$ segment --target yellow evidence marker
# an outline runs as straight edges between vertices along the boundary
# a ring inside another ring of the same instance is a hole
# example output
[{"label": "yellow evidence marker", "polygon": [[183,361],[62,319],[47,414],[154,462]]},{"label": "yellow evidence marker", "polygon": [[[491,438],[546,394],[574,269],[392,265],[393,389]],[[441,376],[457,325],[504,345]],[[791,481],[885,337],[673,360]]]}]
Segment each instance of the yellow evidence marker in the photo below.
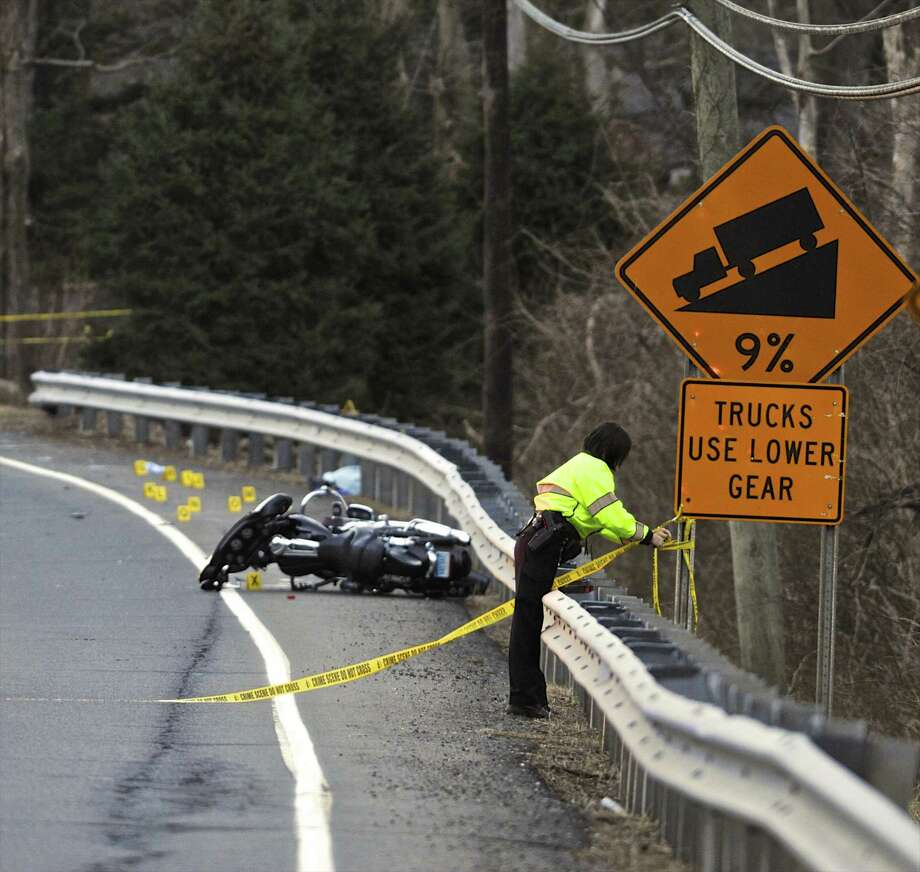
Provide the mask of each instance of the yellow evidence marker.
[{"label": "yellow evidence marker", "polygon": [[255,502],[256,498],[256,489],[252,486],[243,486],[241,490],[242,500],[247,503]]},{"label": "yellow evidence marker", "polygon": [[185,469],[181,471],[180,478],[181,483],[183,487],[192,487],[195,473],[190,470]]},{"label": "yellow evidence marker", "polygon": [[205,479],[203,473],[195,472],[193,475],[192,487],[196,489],[204,489],[205,485]]},{"label": "yellow evidence marker", "polygon": [[201,499],[198,495],[194,495],[188,497],[187,503],[188,509],[192,512],[196,513],[201,511]]},{"label": "yellow evidence marker", "polygon": [[155,488],[155,494],[154,499],[158,502],[167,502],[167,487],[158,484]]},{"label": "yellow evidence marker", "polygon": [[133,466],[134,472],[137,476],[142,477],[146,475],[147,471],[147,463],[143,460],[139,459],[134,461]]},{"label": "yellow evidence marker", "polygon": [[145,498],[152,499],[156,499],[156,491],[157,487],[156,482],[148,481],[144,483],[144,494]]},{"label": "yellow evidence marker", "polygon": [[227,503],[227,507],[228,511],[235,512],[239,512],[242,507],[242,502],[240,496],[233,495],[228,497]]},{"label": "yellow evidence marker", "polygon": [[175,466],[168,465],[164,468],[163,477],[167,482],[175,482],[177,479],[177,472]]},{"label": "yellow evidence marker", "polygon": [[188,522],[191,517],[191,512],[189,506],[185,505],[179,505],[177,508],[177,517],[178,521],[183,522]]},{"label": "yellow evidence marker", "polygon": [[261,573],[257,571],[254,571],[246,574],[246,590],[261,590],[262,586]]}]

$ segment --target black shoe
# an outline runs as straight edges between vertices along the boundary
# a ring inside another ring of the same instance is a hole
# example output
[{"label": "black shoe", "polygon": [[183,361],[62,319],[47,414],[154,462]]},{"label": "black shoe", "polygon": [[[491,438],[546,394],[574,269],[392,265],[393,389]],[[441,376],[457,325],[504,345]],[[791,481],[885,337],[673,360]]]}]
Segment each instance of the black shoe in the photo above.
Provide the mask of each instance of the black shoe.
[{"label": "black shoe", "polygon": [[550,710],[547,706],[538,704],[530,705],[525,705],[509,704],[507,713],[513,715],[538,719],[546,719],[550,717]]}]

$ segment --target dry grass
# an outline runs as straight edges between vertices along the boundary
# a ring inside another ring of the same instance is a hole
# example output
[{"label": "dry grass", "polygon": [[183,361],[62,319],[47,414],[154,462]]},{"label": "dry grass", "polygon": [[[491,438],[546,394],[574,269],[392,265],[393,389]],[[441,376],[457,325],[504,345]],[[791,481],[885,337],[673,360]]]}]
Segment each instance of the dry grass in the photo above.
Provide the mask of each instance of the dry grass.
[{"label": "dry grass", "polygon": [[29,432],[38,435],[49,435],[62,430],[65,425],[46,413],[30,406],[12,405],[0,405],[0,430],[8,432]]},{"label": "dry grass", "polygon": [[[526,740],[531,744],[528,761],[554,794],[578,808],[583,815],[589,838],[588,844],[578,855],[586,872],[687,872],[688,866],[672,857],[669,847],[659,841],[657,824],[649,818],[614,814],[602,808],[599,802],[605,797],[620,801],[620,780],[617,768],[601,746],[599,734],[589,727],[582,712],[568,690],[552,686],[548,689],[552,716],[548,721],[521,719],[515,730],[487,730],[490,734]],[[503,651],[507,652],[511,621],[506,620],[484,630]],[[499,603],[495,595],[470,597],[467,604],[470,615],[477,615]]]}]

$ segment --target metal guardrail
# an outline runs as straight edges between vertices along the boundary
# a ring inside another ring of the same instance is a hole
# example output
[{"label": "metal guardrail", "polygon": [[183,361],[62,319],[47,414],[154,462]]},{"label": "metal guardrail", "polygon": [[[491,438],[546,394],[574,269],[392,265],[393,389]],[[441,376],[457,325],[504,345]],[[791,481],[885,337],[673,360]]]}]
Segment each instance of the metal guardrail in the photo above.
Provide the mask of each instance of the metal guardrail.
[{"label": "metal guardrail", "polygon": [[216,428],[224,432],[266,435],[350,454],[405,473],[441,499],[447,512],[472,536],[474,549],[483,566],[495,577],[503,580],[513,578],[513,546],[511,540],[479,503],[470,485],[461,477],[458,467],[421,441],[395,430],[354,417],[337,415],[318,409],[205,390],[179,388],[67,373],[36,372],[32,378],[37,390],[28,399],[35,405],[68,407],[131,415],[141,419],[180,422],[199,429]]},{"label": "metal guardrail", "polygon": [[544,597],[546,672],[557,683],[571,682],[580,688],[593,725],[600,729],[608,749],[619,762],[625,805],[630,812],[655,816],[672,848],[704,870],[751,869],[894,870],[920,869],[920,831],[905,813],[815,746],[806,735],[764,725],[749,717],[730,715],[713,705],[693,701],[662,686],[624,638],[604,624],[604,606],[613,617],[623,614],[616,604],[596,604],[591,613],[558,591]]},{"label": "metal guardrail", "polygon": [[[760,689],[756,680],[720,682],[718,670],[707,672],[692,661],[703,642],[682,640],[687,656],[659,620],[656,624],[630,597],[614,596],[612,602],[578,602],[558,592],[543,599],[548,628],[543,634],[547,678],[572,685],[612,755],[620,761],[625,803],[631,811],[655,816],[673,849],[705,870],[742,869],[890,870],[916,872],[920,867],[920,830],[901,809],[815,745],[828,738],[813,716],[788,717],[788,709],[802,708],[768,696],[765,706],[747,691]],[[249,435],[251,464],[260,463],[266,436],[273,439],[276,465],[286,467],[294,442],[313,465],[316,451],[346,452],[361,458],[365,495],[439,517],[445,513],[470,533],[478,560],[510,595],[513,590],[513,532],[529,515],[530,505],[504,478],[499,469],[464,443],[438,432],[372,416],[343,416],[335,407],[174,386],[77,373],[38,372],[32,376],[36,389],[29,399],[35,406],[80,409],[82,427],[95,430],[97,412],[107,413],[110,434],[121,430],[121,415],[134,415],[136,437],[147,440],[150,420],[163,422],[168,444],[178,445],[182,424],[190,428],[193,454],[206,452],[211,428],[219,430],[223,457],[234,458],[241,433]],[[916,768],[916,749],[902,744],[895,758]],[[855,770],[851,742],[835,755]],[[764,725],[786,718],[796,729]]]}]

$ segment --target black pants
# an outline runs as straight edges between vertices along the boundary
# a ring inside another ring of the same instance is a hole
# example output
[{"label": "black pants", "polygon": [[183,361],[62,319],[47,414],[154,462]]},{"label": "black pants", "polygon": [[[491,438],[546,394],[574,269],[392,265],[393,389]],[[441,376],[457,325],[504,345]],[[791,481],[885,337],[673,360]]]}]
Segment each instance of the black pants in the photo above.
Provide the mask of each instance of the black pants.
[{"label": "black pants", "polygon": [[513,612],[509,653],[510,704],[524,706],[547,705],[546,684],[540,665],[540,638],[543,622],[542,597],[551,590],[559,564],[563,542],[549,544],[536,554],[526,546],[538,529],[530,525],[517,538],[514,551],[516,592],[515,607]]}]

